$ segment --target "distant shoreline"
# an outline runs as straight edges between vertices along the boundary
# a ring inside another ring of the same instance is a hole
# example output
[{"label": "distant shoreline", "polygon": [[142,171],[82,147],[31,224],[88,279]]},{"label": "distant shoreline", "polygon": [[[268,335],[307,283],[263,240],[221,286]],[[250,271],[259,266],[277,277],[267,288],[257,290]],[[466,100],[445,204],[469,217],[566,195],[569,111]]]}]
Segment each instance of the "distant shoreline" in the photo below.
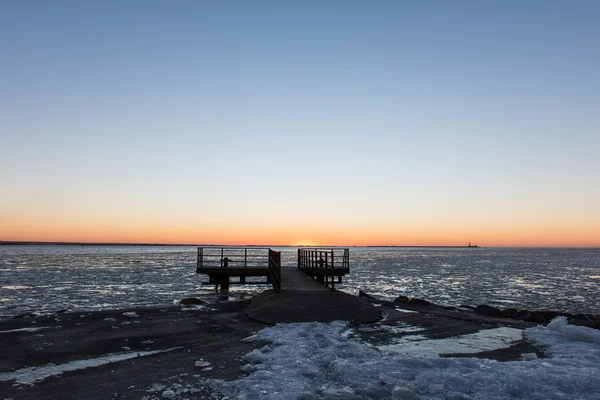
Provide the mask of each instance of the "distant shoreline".
[{"label": "distant shoreline", "polygon": [[116,242],[112,243],[98,242],[55,242],[33,241],[0,241],[0,245],[45,245],[86,246],[142,246],[181,247],[185,246],[202,247],[277,247],[304,248],[354,248],[358,247],[369,248],[482,248],[481,246],[439,245],[310,245],[312,246],[301,245],[245,244],[236,245],[226,244],[174,244],[152,243],[120,243]]}]

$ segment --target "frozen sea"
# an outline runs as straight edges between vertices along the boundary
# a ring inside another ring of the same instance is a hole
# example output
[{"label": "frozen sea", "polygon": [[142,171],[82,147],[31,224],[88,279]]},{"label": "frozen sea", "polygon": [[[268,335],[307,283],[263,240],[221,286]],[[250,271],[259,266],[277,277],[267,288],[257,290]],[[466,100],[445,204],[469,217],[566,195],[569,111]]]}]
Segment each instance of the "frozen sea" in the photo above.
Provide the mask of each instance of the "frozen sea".
[{"label": "frozen sea", "polygon": [[[440,304],[456,305],[463,304],[470,305],[487,304],[499,306],[532,309],[556,309],[573,313],[587,313],[600,314],[600,249],[436,248],[367,248],[355,247],[350,249],[350,272],[339,289],[357,295],[359,288],[382,299],[393,299],[400,295],[421,298]],[[224,298],[215,294],[212,286],[201,286],[202,277],[195,273],[196,247],[143,246],[0,245],[0,319],[28,312],[50,312],[60,310],[95,310],[141,306],[167,305],[182,298],[196,296],[217,300]],[[264,286],[233,286],[229,298],[244,298],[268,287]],[[281,247],[283,266],[296,266],[297,248]]]}]

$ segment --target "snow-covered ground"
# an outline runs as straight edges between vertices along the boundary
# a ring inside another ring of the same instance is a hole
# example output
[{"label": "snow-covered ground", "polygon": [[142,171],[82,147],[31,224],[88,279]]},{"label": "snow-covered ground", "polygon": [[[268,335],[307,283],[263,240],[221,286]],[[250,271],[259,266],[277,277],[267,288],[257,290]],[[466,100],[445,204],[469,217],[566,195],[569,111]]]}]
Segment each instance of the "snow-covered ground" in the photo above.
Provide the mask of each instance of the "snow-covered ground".
[{"label": "snow-covered ground", "polygon": [[234,382],[212,381],[214,389],[233,399],[480,399],[600,399],[600,331],[584,327],[568,325],[564,318],[558,317],[547,326],[527,329],[523,333],[526,338],[544,348],[548,358],[538,358],[533,354],[524,354],[522,361],[502,362],[473,358],[441,358],[434,354],[414,352],[409,341],[404,343],[405,353],[399,349],[394,355],[384,355],[378,349],[350,337],[348,327],[345,322],[281,324],[264,329],[246,340],[264,343],[263,347],[246,355],[246,364],[241,368],[250,374]]}]

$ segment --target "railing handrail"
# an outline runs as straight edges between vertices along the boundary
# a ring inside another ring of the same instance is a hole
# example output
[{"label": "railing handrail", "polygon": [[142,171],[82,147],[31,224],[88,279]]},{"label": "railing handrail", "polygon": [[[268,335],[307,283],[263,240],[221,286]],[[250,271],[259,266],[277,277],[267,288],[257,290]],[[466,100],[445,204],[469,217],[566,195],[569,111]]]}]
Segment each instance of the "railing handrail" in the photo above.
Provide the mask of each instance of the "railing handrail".
[{"label": "railing handrail", "polygon": [[[269,249],[269,273],[274,290],[278,293],[281,289],[281,252],[279,252]],[[276,258],[275,260],[274,255]]]},{"label": "railing handrail", "polygon": [[299,269],[311,271],[309,274],[315,276],[319,276],[324,283],[334,289],[335,281],[336,270],[345,272],[349,272],[349,248],[298,248],[298,263],[297,265]]},{"label": "railing handrail", "polygon": [[268,247],[248,246],[199,246],[199,248],[208,249],[242,249],[261,250],[272,250],[272,248]]},{"label": "railing handrail", "polygon": [[245,268],[267,268],[269,260],[268,253],[271,249],[264,247],[241,247],[225,246],[223,247],[211,246],[205,247],[198,247],[197,270],[204,268],[238,267]]},{"label": "railing handrail", "polygon": [[196,270],[197,273],[204,273],[211,268],[251,268],[267,269],[269,282],[276,291],[280,291],[281,285],[281,252],[275,251],[267,247],[245,247],[223,246],[199,246],[198,250]]},{"label": "railing handrail", "polygon": [[325,257],[323,265],[321,268],[332,268],[336,269],[338,268],[349,269],[349,248],[340,248],[331,250],[319,249],[312,249],[300,248],[298,251],[298,268],[319,268],[319,265],[321,258]]}]

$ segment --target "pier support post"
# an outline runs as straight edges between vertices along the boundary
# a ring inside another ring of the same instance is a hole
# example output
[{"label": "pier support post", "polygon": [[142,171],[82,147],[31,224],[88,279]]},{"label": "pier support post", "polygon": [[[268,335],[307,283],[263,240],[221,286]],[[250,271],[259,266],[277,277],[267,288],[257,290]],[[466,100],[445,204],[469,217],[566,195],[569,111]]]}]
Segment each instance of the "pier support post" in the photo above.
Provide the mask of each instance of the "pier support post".
[{"label": "pier support post", "polygon": [[229,291],[230,285],[230,277],[228,276],[225,276],[221,277],[221,286],[220,291]]}]

